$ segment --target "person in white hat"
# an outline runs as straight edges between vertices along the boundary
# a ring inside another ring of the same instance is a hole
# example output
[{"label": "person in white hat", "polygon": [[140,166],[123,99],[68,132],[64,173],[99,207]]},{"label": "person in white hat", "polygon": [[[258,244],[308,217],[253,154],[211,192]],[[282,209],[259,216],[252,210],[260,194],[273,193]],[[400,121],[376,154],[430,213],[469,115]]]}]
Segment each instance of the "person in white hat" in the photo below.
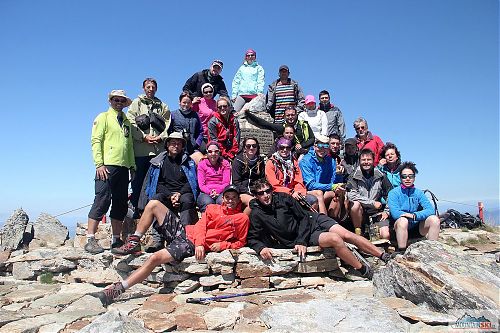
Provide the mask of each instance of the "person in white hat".
[{"label": "person in white hat", "polygon": [[109,93],[110,108],[105,112],[101,113],[95,118],[92,129],[91,143],[94,163],[96,168],[95,183],[95,196],[93,204],[88,215],[87,243],[84,248],[88,252],[95,254],[103,252],[103,247],[96,241],[95,234],[99,222],[106,213],[111,204],[110,216],[112,227],[112,248],[124,245],[120,238],[123,220],[128,210],[128,187],[129,179],[133,179],[135,170],[135,163],[131,130],[131,124],[122,110],[133,102],[126,94],[124,90],[114,90]]},{"label": "person in white hat", "polygon": [[328,120],[325,112],[318,109],[315,99],[313,95],[307,95],[304,102],[305,108],[304,112],[299,113],[298,119],[301,120],[307,121],[313,131],[315,136],[322,135],[327,135],[328,125]]}]

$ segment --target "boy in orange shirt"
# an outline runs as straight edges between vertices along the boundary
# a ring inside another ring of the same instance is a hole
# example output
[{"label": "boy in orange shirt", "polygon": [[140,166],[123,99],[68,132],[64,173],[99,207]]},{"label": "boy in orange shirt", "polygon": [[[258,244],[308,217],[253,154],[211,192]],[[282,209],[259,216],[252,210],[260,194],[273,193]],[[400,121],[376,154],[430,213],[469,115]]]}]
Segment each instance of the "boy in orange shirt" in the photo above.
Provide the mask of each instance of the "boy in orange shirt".
[{"label": "boy in orange shirt", "polygon": [[175,261],[180,262],[185,258],[195,255],[196,259],[201,261],[205,256],[205,251],[211,251],[218,252],[229,248],[236,249],[243,247],[246,243],[246,239],[249,226],[249,217],[242,212],[238,189],[232,185],[228,185],[223,192],[223,205],[209,205],[198,223],[184,227],[177,216],[158,200],[151,200],[147,205],[134,234],[128,237],[126,246],[122,249],[131,249],[120,254],[129,254],[135,252],[142,236],[156,219],[153,226],[166,240],[168,244],[165,248],[155,253],[138,269],[131,274],[126,280],[114,283],[103,290],[92,295],[100,299],[104,306],[111,303],[127,289],[143,280],[159,265]]}]

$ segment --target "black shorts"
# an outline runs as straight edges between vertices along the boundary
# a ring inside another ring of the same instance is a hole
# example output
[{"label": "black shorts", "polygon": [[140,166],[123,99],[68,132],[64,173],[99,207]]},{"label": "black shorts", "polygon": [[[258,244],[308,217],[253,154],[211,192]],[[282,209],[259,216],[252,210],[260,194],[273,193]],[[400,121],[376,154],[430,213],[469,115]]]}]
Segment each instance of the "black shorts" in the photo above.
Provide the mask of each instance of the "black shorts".
[{"label": "black shorts", "polygon": [[180,262],[185,258],[189,257],[194,255],[194,244],[187,238],[185,228],[181,223],[179,217],[169,210],[168,211],[161,225],[156,220],[152,227],[161,234],[167,243],[166,249],[174,259],[175,261]]},{"label": "black shorts", "polygon": [[328,232],[332,226],[336,225],[337,223],[335,220],[323,214],[318,214],[316,221],[313,222],[312,230],[311,233],[309,243],[310,246],[319,246],[319,237],[321,233]]},{"label": "black shorts", "polygon": [[126,215],[128,210],[128,195],[129,173],[128,168],[119,166],[112,166],[106,165],[108,172],[108,179],[104,181],[95,177],[95,196],[93,204],[89,212],[88,217],[97,221],[101,220],[108,210],[108,209],[111,204],[110,218],[122,221]]}]

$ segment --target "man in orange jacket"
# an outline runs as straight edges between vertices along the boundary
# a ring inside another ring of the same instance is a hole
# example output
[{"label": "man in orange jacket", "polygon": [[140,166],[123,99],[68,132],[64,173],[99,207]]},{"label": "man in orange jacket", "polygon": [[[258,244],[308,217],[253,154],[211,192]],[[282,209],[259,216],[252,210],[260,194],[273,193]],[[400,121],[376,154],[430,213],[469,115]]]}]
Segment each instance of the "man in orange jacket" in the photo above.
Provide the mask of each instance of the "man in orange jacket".
[{"label": "man in orange jacket", "polygon": [[243,247],[246,243],[246,239],[249,226],[249,217],[242,212],[238,189],[234,185],[228,185],[223,192],[223,205],[208,205],[206,210],[201,219],[194,225],[183,226],[176,215],[158,200],[151,200],[147,205],[134,234],[128,237],[126,246],[122,247],[124,251],[119,254],[130,254],[136,252],[142,236],[151,225],[165,238],[168,244],[165,248],[153,254],[140,268],[135,271],[125,280],[114,283],[103,290],[92,295],[100,299],[104,305],[110,304],[127,289],[143,280],[159,265],[175,261],[180,262],[185,258],[195,255],[197,260],[203,259],[206,251],[220,252],[226,249],[237,249]]}]

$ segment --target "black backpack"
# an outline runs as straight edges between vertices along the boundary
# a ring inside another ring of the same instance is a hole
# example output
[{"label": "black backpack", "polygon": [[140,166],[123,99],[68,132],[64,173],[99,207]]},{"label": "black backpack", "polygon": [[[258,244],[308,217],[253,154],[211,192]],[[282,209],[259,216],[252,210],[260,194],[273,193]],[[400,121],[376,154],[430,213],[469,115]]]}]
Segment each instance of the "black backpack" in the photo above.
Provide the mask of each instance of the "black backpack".
[{"label": "black backpack", "polygon": [[471,229],[480,227],[484,226],[484,222],[477,216],[474,216],[467,212],[463,214],[453,209],[449,209],[445,214],[440,215],[441,224],[441,228],[464,228]]}]

